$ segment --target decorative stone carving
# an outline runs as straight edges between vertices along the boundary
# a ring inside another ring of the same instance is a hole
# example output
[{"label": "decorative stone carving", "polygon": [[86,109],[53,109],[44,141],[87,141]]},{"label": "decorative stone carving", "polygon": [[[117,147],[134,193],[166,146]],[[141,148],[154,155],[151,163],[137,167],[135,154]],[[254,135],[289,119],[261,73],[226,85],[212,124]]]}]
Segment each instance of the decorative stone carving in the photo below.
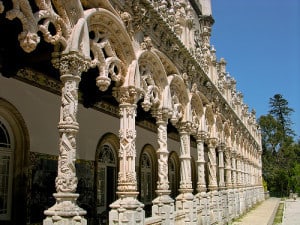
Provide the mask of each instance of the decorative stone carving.
[{"label": "decorative stone carving", "polygon": [[182,109],[182,104],[180,103],[178,98],[176,94],[175,93],[172,97],[173,108],[173,112],[171,118],[171,120],[172,124],[176,124],[182,116],[183,115],[182,113],[183,107]]},{"label": "decorative stone carving", "polygon": [[158,107],[160,103],[160,96],[159,89],[155,83],[155,82],[152,76],[152,73],[149,67],[145,66],[144,66],[140,68],[140,71],[142,75],[142,85],[144,92],[144,101],[142,102],[142,106],[145,111],[149,111],[151,107]]},{"label": "decorative stone carving", "polygon": [[[11,20],[17,17],[21,22],[23,26],[23,31],[20,33],[18,38],[21,46],[25,52],[32,52],[40,41],[40,38],[37,33],[39,31],[43,34],[45,41],[55,45],[59,43],[64,47],[68,45],[67,41],[70,37],[72,29],[77,23],[79,19],[83,17],[83,10],[82,6],[78,0],[72,0],[67,2],[59,0],[51,2],[52,1],[45,1],[47,2],[36,0],[36,5],[39,9],[37,12],[33,13],[31,6],[28,0],[22,0],[18,1],[13,1],[13,9],[7,12],[6,17]],[[51,23],[55,28],[55,32],[53,36],[49,29]]]},{"label": "decorative stone carving", "polygon": [[99,75],[96,79],[96,83],[100,90],[101,91],[106,91],[110,84],[112,80],[116,82],[118,87],[122,82],[122,62],[117,56],[111,45],[107,34],[103,33],[99,31],[93,31],[94,36],[90,42],[91,50],[94,56],[91,63],[91,67],[97,67],[99,71]]},{"label": "decorative stone carving", "polygon": [[222,143],[218,146],[218,150],[219,156],[218,154],[219,162],[219,187],[220,189],[224,189],[225,188],[224,171],[224,149],[225,147],[223,143]]},{"label": "decorative stone carving", "polygon": [[156,123],[158,127],[157,129],[158,137],[158,141],[159,147],[157,151],[158,161],[158,175],[157,188],[156,192],[157,194],[157,198],[153,200],[153,204],[152,211],[153,215],[161,216],[163,219],[163,224],[174,224],[174,200],[168,195],[172,192],[169,190],[168,171],[168,161],[169,153],[167,147],[167,125],[168,115],[169,115],[168,111],[164,111],[159,109],[160,110],[154,110],[153,114],[156,118]]},{"label": "decorative stone carving", "polygon": [[197,137],[196,142],[197,140],[197,154],[198,152],[197,162],[198,176],[197,189],[198,193],[205,192],[206,192],[206,188],[205,173],[205,167],[204,148],[204,143],[205,135],[203,134],[199,134]]},{"label": "decorative stone carving", "polygon": [[208,155],[209,178],[209,188],[211,191],[216,190],[218,186],[217,183],[217,175],[216,171],[217,167],[216,157],[216,153],[217,139],[213,138],[209,138],[211,139],[208,139],[208,146],[209,150]]},{"label": "decorative stone carving", "polygon": [[60,70],[61,76],[61,80],[63,84],[62,91],[60,118],[58,126],[60,135],[58,165],[58,173],[55,181],[57,193],[53,195],[56,199],[56,204],[44,212],[47,217],[44,221],[44,225],[61,224],[66,224],[71,223],[74,221],[79,224],[86,224],[86,220],[82,216],[86,214],[86,211],[77,206],[76,201],[79,195],[75,193],[78,181],[76,175],[75,163],[76,157],[76,135],[79,129],[79,126],[77,121],[78,99],[78,86],[80,79],[81,72],[86,71],[89,67],[89,60],[85,59],[77,53],[70,54],[64,54],[59,57],[54,59],[53,62],[54,66]]}]

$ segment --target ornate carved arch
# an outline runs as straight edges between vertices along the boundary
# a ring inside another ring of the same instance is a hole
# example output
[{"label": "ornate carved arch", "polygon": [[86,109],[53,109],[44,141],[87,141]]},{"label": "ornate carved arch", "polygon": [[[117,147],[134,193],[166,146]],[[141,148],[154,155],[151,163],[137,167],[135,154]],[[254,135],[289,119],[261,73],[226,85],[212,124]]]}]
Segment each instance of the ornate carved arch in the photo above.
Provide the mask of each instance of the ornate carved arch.
[{"label": "ornate carved arch", "polygon": [[220,114],[217,114],[216,117],[216,129],[217,135],[221,141],[222,140],[224,139],[223,127],[223,123],[222,118]]},{"label": "ornate carved arch", "polygon": [[183,122],[186,121],[191,121],[189,110],[187,106],[188,106],[189,101],[189,97],[188,93],[186,89],[186,86],[182,78],[182,77],[177,74],[173,74],[168,76],[168,80],[170,88],[172,101],[173,111],[171,118],[171,123],[176,124],[180,118]]},{"label": "ornate carved arch", "polygon": [[208,134],[209,135],[211,135],[213,131],[213,129],[215,122],[214,113],[212,108],[212,104],[208,104],[206,107],[205,114],[205,120],[207,124]]},{"label": "ornate carved arch", "polygon": [[156,49],[153,49],[153,50],[157,55],[160,59],[160,60],[164,67],[167,75],[174,74],[178,74],[180,73],[176,66],[174,64],[165,54],[160,51]]},{"label": "ornate carved arch", "polygon": [[[230,137],[231,133],[230,135],[230,128],[229,123],[227,120],[224,124],[224,136],[227,142],[228,141],[229,141]],[[231,143],[227,143],[229,144]]]},{"label": "ornate carved arch", "polygon": [[92,9],[85,11],[85,19],[88,27],[90,39],[91,57],[92,58],[91,67],[98,67],[99,75],[96,79],[97,85],[101,91],[107,90],[112,81],[115,81],[117,86],[121,86],[125,82],[128,71],[132,72],[131,67],[135,59],[135,54],[131,42],[131,40],[121,19],[106,9],[99,8],[97,9]]},{"label": "ornate carved arch", "polygon": [[191,113],[192,118],[193,128],[197,129],[200,125],[201,127],[201,117],[202,117],[204,113],[203,104],[201,100],[197,86],[197,84],[193,84],[190,95]]},{"label": "ornate carved arch", "polygon": [[166,72],[161,62],[159,57],[156,55],[154,51],[150,50],[144,50],[139,53],[138,58],[139,71],[140,73],[141,87],[144,92],[144,100],[142,106],[146,112],[152,107],[161,108],[171,110],[170,96],[170,91],[166,74]]}]

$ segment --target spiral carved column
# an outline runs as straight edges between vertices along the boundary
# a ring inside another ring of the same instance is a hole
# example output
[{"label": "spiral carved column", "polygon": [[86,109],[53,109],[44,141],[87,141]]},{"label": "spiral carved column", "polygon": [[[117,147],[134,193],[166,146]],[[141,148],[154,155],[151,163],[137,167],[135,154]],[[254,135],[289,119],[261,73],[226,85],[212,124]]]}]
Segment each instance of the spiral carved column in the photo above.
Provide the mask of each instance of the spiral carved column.
[{"label": "spiral carved column", "polygon": [[76,159],[76,135],[79,130],[79,125],[77,121],[78,101],[78,85],[81,78],[81,72],[87,70],[89,66],[89,61],[85,59],[78,53],[63,54],[60,58],[54,59],[54,66],[60,70],[61,76],[61,80],[63,85],[61,99],[60,120],[58,125],[59,135],[60,136],[59,143],[58,172],[55,183],[57,193],[53,194],[56,200],[56,204],[43,213],[47,216],[43,223],[45,225],[55,225],[80,224],[85,225],[87,220],[82,217],[86,214],[86,211],[77,206],[76,199],[80,196],[76,193],[77,183],[78,181],[76,175],[75,163]]},{"label": "spiral carved column", "polygon": [[167,129],[168,113],[160,110],[153,113],[156,118],[156,122],[158,129],[157,128],[158,136],[158,141],[159,147],[157,151],[158,163],[158,172],[157,191],[156,189],[157,197],[153,200],[152,215],[159,216],[163,217],[162,224],[173,224],[175,221],[174,204],[174,200],[168,195],[172,192],[169,190],[168,171],[168,160],[169,152],[167,146]]}]

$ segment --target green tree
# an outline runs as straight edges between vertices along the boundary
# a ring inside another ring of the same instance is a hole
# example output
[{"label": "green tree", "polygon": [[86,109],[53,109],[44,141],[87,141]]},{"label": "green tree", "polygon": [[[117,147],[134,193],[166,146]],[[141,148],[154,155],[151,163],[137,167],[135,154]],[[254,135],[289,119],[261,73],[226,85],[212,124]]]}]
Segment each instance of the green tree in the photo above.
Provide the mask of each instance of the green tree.
[{"label": "green tree", "polygon": [[294,110],[288,106],[288,101],[283,98],[281,94],[276,94],[272,99],[271,97],[269,103],[270,109],[269,114],[261,116],[258,121],[261,128],[262,142],[262,148],[263,152],[262,156],[263,170],[263,177],[267,183],[271,195],[280,196],[287,196],[290,190],[298,191],[300,183],[299,181],[300,149],[300,139],[298,143],[294,142],[295,133],[291,128],[292,122],[290,118],[291,114]]},{"label": "green tree", "polygon": [[288,102],[286,99],[285,100],[281,94],[275,94],[269,101],[270,108],[269,114],[273,116],[277,121],[279,124],[278,128],[278,132],[282,132],[283,133],[283,137],[290,136],[295,136],[295,132],[291,129],[291,125],[293,124],[290,118],[291,114],[294,110],[288,106]]}]

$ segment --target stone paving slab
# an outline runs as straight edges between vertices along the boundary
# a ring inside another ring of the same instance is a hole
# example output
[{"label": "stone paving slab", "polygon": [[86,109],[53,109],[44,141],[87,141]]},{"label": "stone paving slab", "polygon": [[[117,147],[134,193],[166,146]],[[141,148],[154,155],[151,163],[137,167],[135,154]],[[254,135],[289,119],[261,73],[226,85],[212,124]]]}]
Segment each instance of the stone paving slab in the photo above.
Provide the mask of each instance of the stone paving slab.
[{"label": "stone paving slab", "polygon": [[285,202],[285,205],[284,209],[282,225],[300,225],[300,198],[295,199],[297,200],[289,199],[288,198]]},{"label": "stone paving slab", "polygon": [[237,221],[233,223],[229,225],[272,225],[275,216],[280,200],[279,198],[269,198],[261,203],[253,209],[243,216]]}]

